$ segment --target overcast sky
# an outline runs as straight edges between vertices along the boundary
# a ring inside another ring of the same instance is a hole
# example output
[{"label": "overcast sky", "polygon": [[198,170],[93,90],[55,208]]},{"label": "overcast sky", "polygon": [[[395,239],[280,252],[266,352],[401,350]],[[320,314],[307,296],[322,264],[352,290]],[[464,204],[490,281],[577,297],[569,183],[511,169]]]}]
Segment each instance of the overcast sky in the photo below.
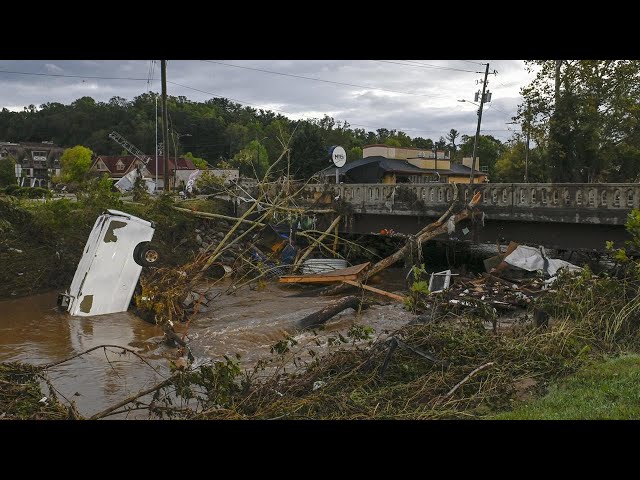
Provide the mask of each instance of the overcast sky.
[{"label": "overcast sky", "polygon": [[[485,105],[482,121],[482,133],[492,135],[503,141],[508,140],[519,126],[507,125],[521,100],[520,88],[531,81],[533,74],[527,74],[523,60],[324,60],[176,60],[168,62],[168,95],[184,95],[194,101],[203,101],[215,96],[222,96],[244,104],[277,111],[293,119],[322,117],[326,114],[338,120],[346,120],[355,128],[374,130],[381,128],[401,130],[411,137],[419,136],[436,140],[454,128],[462,134],[474,135],[477,123],[476,106],[459,100],[473,101],[475,92],[483,87],[480,83],[485,67],[479,63],[490,62],[490,72],[497,71],[497,75],[489,75],[488,89],[492,92],[492,101]],[[160,62],[147,60],[108,61],[52,60],[0,61],[0,107],[21,111],[24,106],[55,102],[67,104],[83,96],[90,96],[99,101],[106,101],[115,96],[130,99],[148,91],[160,91]],[[88,78],[90,77],[124,77],[128,79]],[[45,75],[25,75],[7,72],[36,73]],[[320,79],[325,81],[311,80],[299,77]]]}]

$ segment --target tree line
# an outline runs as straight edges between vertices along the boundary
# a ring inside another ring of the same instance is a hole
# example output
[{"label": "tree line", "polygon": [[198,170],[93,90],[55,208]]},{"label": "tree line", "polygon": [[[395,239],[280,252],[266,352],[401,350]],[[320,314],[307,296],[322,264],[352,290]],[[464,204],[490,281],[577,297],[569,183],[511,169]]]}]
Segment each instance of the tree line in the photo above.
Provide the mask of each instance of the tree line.
[{"label": "tree line", "polygon": [[[167,151],[170,156],[185,155],[193,159],[197,166],[238,167],[243,175],[261,175],[280,154],[282,149],[279,138],[293,134],[291,145],[291,172],[295,177],[305,179],[322,169],[330,165],[328,150],[331,145],[342,145],[347,152],[348,162],[362,157],[362,147],[368,144],[386,144],[392,146],[450,150],[453,159],[471,155],[473,148],[473,136],[462,135],[452,128],[447,135],[436,140],[420,137],[411,137],[401,130],[381,128],[374,132],[359,128],[351,128],[348,122],[336,120],[329,116],[319,119],[296,121],[270,111],[243,106],[223,98],[215,98],[202,102],[192,101],[183,96],[169,96],[168,101],[169,135]],[[15,112],[4,109],[0,112],[0,140],[16,142],[48,140],[65,147],[81,145],[100,155],[126,154],[119,145],[107,136],[113,131],[117,131],[148,155],[153,155],[156,141],[155,93],[144,93],[130,101],[120,97],[114,97],[107,102],[98,102],[90,97],[82,97],[67,105],[59,103],[46,103],[38,107],[31,105],[22,111]],[[502,143],[490,136],[481,136],[478,152],[483,164],[488,164],[491,172],[501,151]],[[159,142],[162,141],[160,123],[158,119]]]},{"label": "tree line", "polygon": [[[526,162],[529,182],[635,182],[640,176],[640,60],[538,60],[525,62],[528,69],[537,69],[535,80],[521,89],[523,101],[513,119],[521,125],[521,130],[504,143],[489,135],[480,135],[477,152],[481,165],[487,166],[490,182],[523,182]],[[462,134],[454,129],[439,139],[411,137],[401,130],[381,128],[374,131],[351,127],[347,121],[340,121],[326,115],[319,119],[295,121],[271,111],[244,106],[223,98],[214,98],[201,103],[182,96],[168,98],[169,136],[167,150],[169,155],[187,155],[199,166],[238,167],[243,175],[261,175],[283,150],[278,139],[293,133],[291,145],[291,173],[297,178],[305,179],[329,165],[328,147],[341,144],[347,152],[347,162],[362,158],[362,147],[368,144],[386,144],[391,146],[448,149],[455,162],[472,155],[474,136]],[[146,93],[129,100],[116,96],[107,102],[97,102],[90,97],[82,97],[70,104],[46,103],[38,107],[31,105],[18,112],[0,110],[0,140],[17,142],[50,140],[61,146],[84,145],[96,154],[110,155],[127,153],[107,136],[115,129],[148,155],[153,155],[156,136],[156,93]],[[0,162],[0,182],[11,175],[12,167]]]}]

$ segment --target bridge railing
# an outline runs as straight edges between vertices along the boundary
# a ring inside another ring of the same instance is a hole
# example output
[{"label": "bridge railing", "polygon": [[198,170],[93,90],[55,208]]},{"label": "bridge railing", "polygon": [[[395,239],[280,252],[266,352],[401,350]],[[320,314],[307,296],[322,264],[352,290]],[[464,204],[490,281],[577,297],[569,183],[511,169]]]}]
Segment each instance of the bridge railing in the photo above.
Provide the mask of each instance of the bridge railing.
[{"label": "bridge railing", "polygon": [[[458,184],[460,200],[469,201],[474,191],[481,191],[483,196],[482,205],[506,208],[564,209],[627,210],[640,207],[640,184],[621,183],[617,184],[595,184],[557,183],[553,184],[523,183],[490,183],[486,184]],[[325,193],[327,201],[338,196],[356,207],[380,209],[386,207],[392,209],[407,202],[407,199],[421,200],[425,206],[435,208],[449,204],[453,196],[453,184],[433,183],[431,184],[343,184],[333,185],[311,184],[304,188],[315,201]]]}]

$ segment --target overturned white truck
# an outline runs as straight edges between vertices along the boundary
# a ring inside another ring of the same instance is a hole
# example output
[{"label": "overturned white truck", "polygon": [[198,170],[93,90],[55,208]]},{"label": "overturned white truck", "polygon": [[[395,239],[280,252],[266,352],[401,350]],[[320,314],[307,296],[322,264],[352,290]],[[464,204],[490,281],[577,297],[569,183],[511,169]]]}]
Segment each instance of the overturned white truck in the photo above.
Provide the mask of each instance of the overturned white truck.
[{"label": "overturned white truck", "polygon": [[58,306],[75,316],[92,316],[126,311],[129,306],[143,266],[153,266],[159,258],[158,252],[150,244],[155,231],[155,224],[118,210],[106,210],[96,221],[87,241],[70,287],[67,291],[58,296]]}]

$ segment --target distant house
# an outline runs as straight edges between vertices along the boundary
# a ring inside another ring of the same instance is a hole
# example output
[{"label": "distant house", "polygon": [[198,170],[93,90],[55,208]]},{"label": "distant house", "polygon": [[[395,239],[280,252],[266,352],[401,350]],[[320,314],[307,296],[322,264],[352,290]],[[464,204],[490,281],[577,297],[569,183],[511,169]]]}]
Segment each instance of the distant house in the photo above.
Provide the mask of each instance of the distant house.
[{"label": "distant house", "polygon": [[[132,170],[142,164],[142,161],[133,155],[123,156],[101,156],[96,157],[91,167],[91,170],[108,173],[112,179],[116,180],[121,178]],[[182,157],[178,157],[177,162],[177,169],[175,158],[168,157],[170,183],[173,188],[182,186],[186,184],[190,175],[197,169],[191,160]],[[164,190],[164,156],[158,156],[158,163],[156,171],[155,157],[144,166],[142,170],[143,177],[151,179],[155,181],[157,173],[158,184],[157,189]]]},{"label": "distant house", "polygon": [[108,173],[111,178],[116,179],[122,178],[130,169],[136,157],[134,156],[98,156],[94,161],[90,169],[102,173]]},{"label": "distant house", "polygon": [[18,185],[30,187],[50,187],[52,177],[60,174],[60,161],[64,148],[58,146],[49,141],[42,142],[23,142],[19,143],[5,142],[0,142],[0,158],[11,156],[16,159],[16,164],[15,171]]},{"label": "distant house", "polygon": [[[471,158],[464,158],[462,164],[451,162],[449,152],[405,147],[393,147],[377,144],[363,147],[363,158],[346,163],[343,167],[338,168],[338,181],[345,183],[429,183],[433,182],[450,183],[469,183],[471,170]],[[336,167],[330,166],[315,175],[318,179],[331,183],[336,181]],[[476,158],[474,177],[474,183],[486,182],[487,174],[478,167],[480,159]]]}]

